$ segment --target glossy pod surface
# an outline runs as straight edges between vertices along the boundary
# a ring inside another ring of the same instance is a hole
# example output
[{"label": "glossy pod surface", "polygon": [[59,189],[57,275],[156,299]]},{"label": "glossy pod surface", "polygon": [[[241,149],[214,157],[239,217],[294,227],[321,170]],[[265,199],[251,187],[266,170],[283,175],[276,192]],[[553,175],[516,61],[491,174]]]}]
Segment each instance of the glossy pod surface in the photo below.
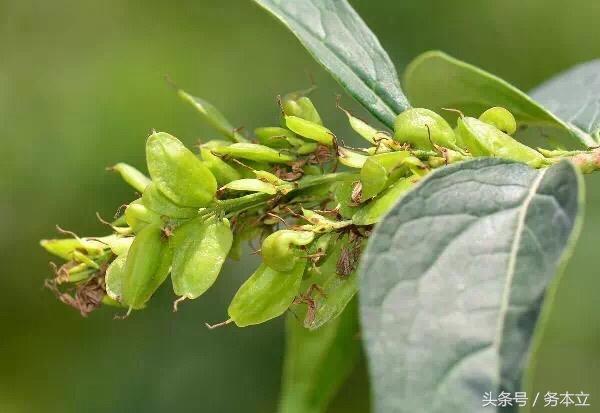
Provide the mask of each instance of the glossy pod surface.
[{"label": "glossy pod surface", "polygon": [[127,254],[124,271],[124,276],[122,281],[121,302],[128,307],[135,309],[142,308],[156,290],[165,280],[169,272],[172,256],[172,252],[160,226],[155,224],[149,224],[135,238]]},{"label": "glossy pod surface", "polygon": [[291,271],[299,259],[298,256],[299,252],[297,247],[310,244],[314,238],[314,233],[309,231],[279,230],[270,235],[263,241],[261,251],[264,262],[270,267],[278,271]]},{"label": "glossy pod surface", "polygon": [[533,167],[540,167],[548,164],[547,160],[542,154],[531,148],[522,144],[490,124],[486,123],[474,118],[468,117],[458,119],[457,130],[465,147],[475,156],[494,156],[525,163]]},{"label": "glossy pod surface", "polygon": [[396,117],[394,124],[394,139],[402,143],[408,143],[416,149],[433,149],[432,143],[444,147],[452,149],[457,149],[456,140],[453,130],[443,117],[430,110],[422,108],[414,108],[407,110]]},{"label": "glossy pod surface", "polygon": [[192,299],[197,298],[213,285],[219,274],[232,245],[233,237],[229,223],[226,219],[219,219],[215,217],[204,218],[198,217],[178,228],[171,239],[170,244],[173,250],[173,259],[171,277],[175,294]]},{"label": "glossy pod surface", "polygon": [[299,290],[306,262],[305,260],[299,260],[290,272],[280,272],[275,270],[263,263],[239,289],[233,299],[228,309],[228,314],[238,327],[243,327],[262,323],[279,316],[288,309]]},{"label": "glossy pod surface", "polygon": [[208,168],[188,149],[176,138],[164,132],[159,132],[151,134],[146,143],[146,155],[149,173],[155,186],[170,200],[177,205],[185,207],[200,207],[208,205],[214,198],[217,187],[217,182]]}]

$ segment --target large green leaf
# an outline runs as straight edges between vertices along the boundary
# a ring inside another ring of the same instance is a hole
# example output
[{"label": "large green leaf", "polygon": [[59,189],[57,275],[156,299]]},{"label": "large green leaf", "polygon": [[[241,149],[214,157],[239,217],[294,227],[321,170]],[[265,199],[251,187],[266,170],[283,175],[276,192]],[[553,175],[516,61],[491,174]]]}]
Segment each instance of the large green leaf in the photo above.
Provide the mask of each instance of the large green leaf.
[{"label": "large green leaf", "polygon": [[[583,195],[579,173],[567,162],[542,170],[531,169],[524,165],[497,159],[486,158],[446,167],[435,172],[401,200],[376,228],[361,264],[361,322],[370,364],[376,412],[445,413],[488,413],[496,410],[482,405],[484,393],[515,392],[522,388],[522,375],[529,357],[533,333],[548,286],[564,261],[577,232],[579,211]],[[515,411],[504,407],[501,412]]]},{"label": "large green leaf", "polygon": [[352,371],[360,351],[360,342],[357,338],[358,326],[356,298],[346,308],[342,314],[317,330],[308,330],[302,325],[301,317],[297,318],[290,313],[286,321],[286,349],[281,400],[279,408],[279,413],[321,413],[325,412],[329,403],[340,387]]},{"label": "large green leaf", "polygon": [[346,0],[256,0],[254,1],[269,11],[289,28],[319,63],[323,65],[342,86],[378,119],[391,128],[396,115],[410,107],[401,89],[394,65],[374,34]]},{"label": "large green leaf", "polygon": [[532,97],[544,105],[562,119],[577,132],[584,135],[589,134],[600,144],[600,60],[595,60],[577,66],[552,78],[535,89],[530,93]]},{"label": "large green leaf", "polygon": [[482,112],[492,106],[501,106],[509,109],[521,125],[540,127],[552,127],[563,131],[573,136],[585,146],[591,147],[596,146],[596,142],[588,135],[575,130],[526,94],[507,82],[481,69],[438,51],[430,51],[419,56],[412,61],[405,71],[403,85],[410,101],[413,106],[425,107],[439,112],[444,108],[458,109],[468,115],[477,117]]}]

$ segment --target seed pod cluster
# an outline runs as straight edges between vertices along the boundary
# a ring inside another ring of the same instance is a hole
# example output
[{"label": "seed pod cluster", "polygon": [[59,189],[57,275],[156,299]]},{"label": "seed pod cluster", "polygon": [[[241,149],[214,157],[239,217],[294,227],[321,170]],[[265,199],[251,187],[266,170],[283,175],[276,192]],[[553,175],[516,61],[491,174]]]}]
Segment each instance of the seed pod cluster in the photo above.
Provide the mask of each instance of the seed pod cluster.
[{"label": "seed pod cluster", "polygon": [[525,163],[536,168],[545,167],[565,157],[583,154],[551,149],[537,151],[517,141],[514,136],[518,129],[514,116],[505,108],[493,107],[475,117],[461,115],[453,128],[445,117],[426,108],[412,108],[397,116],[393,131],[380,130],[337,105],[345,114],[352,128],[369,146],[362,148],[347,148],[325,124],[307,92],[294,92],[279,99],[280,124],[254,128],[252,137],[235,127],[220,111],[207,101],[179,90],[179,94],[223,137],[202,142],[196,154],[174,136],[164,132],[153,132],[146,141],[147,175],[128,164],[119,163],[112,167],[138,193],[137,197],[118,212],[123,214],[110,224],[113,233],[103,237],[79,237],[71,232],[69,238],[42,241],[42,247],[66,262],[55,268],[55,275],[47,284],[62,301],[76,308],[84,315],[103,304],[117,306],[127,311],[145,308],[158,288],[170,277],[176,301],[198,299],[215,283],[228,257],[236,260],[243,254],[245,241],[250,243],[250,250],[261,258],[261,263],[234,295],[228,309],[228,319],[219,325],[231,323],[241,327],[263,323],[291,310],[303,316],[303,325],[309,329],[318,329],[340,315],[356,293],[358,260],[372,229],[394,205],[433,169],[479,156],[495,156]]}]

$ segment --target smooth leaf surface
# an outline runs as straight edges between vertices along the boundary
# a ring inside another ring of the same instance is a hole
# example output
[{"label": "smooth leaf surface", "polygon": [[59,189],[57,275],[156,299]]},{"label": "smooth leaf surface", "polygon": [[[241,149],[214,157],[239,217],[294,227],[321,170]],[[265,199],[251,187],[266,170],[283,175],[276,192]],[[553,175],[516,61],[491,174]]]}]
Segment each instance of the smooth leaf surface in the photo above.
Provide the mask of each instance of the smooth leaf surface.
[{"label": "smooth leaf surface", "polygon": [[571,69],[557,75],[539,86],[530,93],[532,97],[541,103],[571,126],[578,133],[591,135],[600,144],[600,59],[578,65]]},{"label": "smooth leaf surface", "polygon": [[281,399],[278,413],[321,413],[325,412],[329,403],[343,383],[352,371],[360,351],[360,340],[357,339],[358,325],[356,300],[352,300],[340,316],[329,322],[317,330],[309,330],[303,327],[300,314],[297,319],[293,314],[288,315],[286,322],[286,350],[284,367]]},{"label": "smooth leaf surface", "polygon": [[368,110],[388,127],[392,128],[395,116],[408,108],[409,104],[401,88],[394,65],[374,34],[346,0],[254,0],[260,5],[270,12],[287,26],[320,64],[324,66],[341,85]]},{"label": "smooth leaf surface", "polygon": [[587,134],[576,131],[554,114],[523,92],[507,82],[481,69],[438,51],[430,51],[419,56],[411,62],[404,73],[403,86],[412,105],[416,107],[424,107],[444,114],[443,108],[458,109],[467,115],[477,117],[488,108],[495,106],[501,106],[510,110],[520,125],[526,125],[540,127],[551,127],[567,132],[584,145],[590,147],[596,145],[595,141]]},{"label": "smooth leaf surface", "polygon": [[524,368],[527,363],[534,330],[546,291],[575,237],[582,194],[579,173],[566,161],[548,169],[534,170],[524,165],[497,159],[486,158],[447,167],[435,172],[401,200],[376,228],[361,264],[361,319],[374,389],[375,411],[379,413],[408,412],[412,413],[491,412],[493,407],[483,407],[484,392],[519,392]]}]

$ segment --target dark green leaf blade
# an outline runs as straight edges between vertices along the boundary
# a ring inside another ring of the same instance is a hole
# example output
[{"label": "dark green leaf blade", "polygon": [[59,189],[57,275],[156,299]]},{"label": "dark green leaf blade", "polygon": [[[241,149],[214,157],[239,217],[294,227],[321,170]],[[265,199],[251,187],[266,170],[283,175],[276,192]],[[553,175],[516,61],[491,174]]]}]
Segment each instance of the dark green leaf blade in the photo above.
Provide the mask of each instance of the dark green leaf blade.
[{"label": "dark green leaf blade", "polygon": [[325,412],[329,403],[352,371],[354,367],[360,352],[360,341],[356,336],[358,332],[357,300],[353,299],[348,305],[340,316],[332,320],[317,330],[309,330],[303,327],[300,316],[298,320],[294,315],[290,314],[286,321],[286,349],[281,398],[279,409],[279,413],[321,413]]},{"label": "dark green leaf blade", "polygon": [[361,265],[361,319],[373,384],[376,412],[444,413],[451,412],[491,412],[493,408],[482,406],[483,393],[515,392],[522,388],[521,382],[538,316],[546,291],[577,234],[579,212],[582,196],[580,175],[571,164],[565,162],[544,170],[533,170],[521,164],[488,158],[450,166],[435,172],[401,200],[377,227],[368,246]]},{"label": "dark green leaf blade", "polygon": [[519,124],[537,127],[549,127],[564,131],[574,137],[587,147],[595,146],[595,142],[589,135],[579,133],[526,94],[507,82],[479,68],[459,60],[439,51],[430,51],[419,56],[410,63],[403,76],[403,86],[412,105],[418,107],[425,107],[438,112],[443,112],[443,108],[459,109],[467,115],[477,117],[485,110],[494,106],[501,106],[510,110],[515,116]]},{"label": "dark green leaf blade", "polygon": [[388,127],[392,128],[395,116],[410,106],[401,88],[394,65],[374,34],[346,0],[254,0],[286,25],[320,64],[324,66],[341,85],[368,110]]},{"label": "dark green leaf blade", "polygon": [[578,65],[548,80],[529,93],[532,97],[544,105],[562,119],[577,132],[591,135],[600,144],[600,59]]}]

